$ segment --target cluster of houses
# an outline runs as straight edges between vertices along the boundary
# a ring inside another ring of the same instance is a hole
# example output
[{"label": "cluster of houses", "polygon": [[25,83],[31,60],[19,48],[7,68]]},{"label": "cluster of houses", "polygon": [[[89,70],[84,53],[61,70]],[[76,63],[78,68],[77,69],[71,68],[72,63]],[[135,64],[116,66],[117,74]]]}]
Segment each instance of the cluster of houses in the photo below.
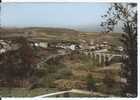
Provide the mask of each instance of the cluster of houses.
[{"label": "cluster of houses", "polygon": [[106,42],[108,41],[99,42],[95,42],[95,44],[92,40],[92,42],[86,43],[87,42],[82,42],[79,47],[83,50],[91,51],[102,52],[107,52],[113,48],[113,50],[121,52],[123,51],[123,47],[121,46],[115,47],[110,43]]},{"label": "cluster of houses", "polygon": [[59,48],[64,49],[75,50],[79,48],[79,44],[77,43],[66,41],[52,41],[54,42],[50,41],[52,42],[36,42],[35,41],[34,46],[42,48],[52,48],[61,49]]},{"label": "cluster of houses", "polygon": [[108,45],[108,42],[104,42],[102,43],[98,44],[100,43],[91,44],[87,44],[89,45],[85,44],[85,43],[80,45],[80,48],[83,49],[91,50],[91,51],[104,49],[108,49],[112,46]]},{"label": "cluster of houses", "polygon": [[[31,46],[34,46],[42,48],[54,48],[58,49],[73,50],[71,51],[78,50],[82,50],[95,51],[102,52],[106,52],[113,47],[112,46],[112,45],[105,41],[101,43],[93,43],[93,42],[89,44],[84,42],[79,43],[68,41],[60,41],[46,42],[47,41],[43,42],[38,42],[40,41],[32,43],[31,42]],[[17,49],[17,45],[13,44],[15,45],[8,45],[10,44],[9,42],[11,41],[5,42],[4,40],[0,40],[0,53],[3,53],[7,51],[5,50],[10,50]],[[121,46],[119,46],[115,48],[116,50],[121,52],[123,51],[123,47]]]},{"label": "cluster of houses", "polygon": [[14,50],[18,49],[18,45],[16,44],[12,44],[11,41],[8,41],[0,40],[0,54],[3,53],[5,53],[7,51]]},{"label": "cluster of houses", "polygon": [[0,53],[2,53],[6,52],[6,48],[7,50],[9,46],[8,47],[7,43],[2,40],[0,40]]}]

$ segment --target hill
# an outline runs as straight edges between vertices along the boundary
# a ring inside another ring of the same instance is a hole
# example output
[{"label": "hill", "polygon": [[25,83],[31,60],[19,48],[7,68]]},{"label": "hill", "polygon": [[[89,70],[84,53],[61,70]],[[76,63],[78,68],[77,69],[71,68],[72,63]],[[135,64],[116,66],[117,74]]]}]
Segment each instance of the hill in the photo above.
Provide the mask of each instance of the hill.
[{"label": "hill", "polygon": [[61,28],[48,28],[36,27],[33,27],[29,28],[4,28],[0,29],[0,36],[6,38],[11,38],[17,36],[23,36],[29,38],[33,38],[39,40],[57,40],[57,39],[59,40],[64,39],[62,40],[76,39],[75,36],[76,38],[79,34],[79,32],[75,30],[71,29]]},{"label": "hill", "polygon": [[106,41],[110,43],[112,43],[118,45],[118,44],[120,45],[119,39],[121,35],[120,33],[108,33],[92,32],[80,32],[76,30],[72,29],[60,28],[42,27],[31,27],[27,28],[4,28],[0,29],[0,37],[6,38],[10,38],[19,36],[23,36],[28,38],[31,39],[38,41],[47,41],[54,40],[52,41],[59,40],[63,40],[70,41],[81,42],[81,40],[83,41],[90,42],[92,41],[97,42],[101,42]]}]

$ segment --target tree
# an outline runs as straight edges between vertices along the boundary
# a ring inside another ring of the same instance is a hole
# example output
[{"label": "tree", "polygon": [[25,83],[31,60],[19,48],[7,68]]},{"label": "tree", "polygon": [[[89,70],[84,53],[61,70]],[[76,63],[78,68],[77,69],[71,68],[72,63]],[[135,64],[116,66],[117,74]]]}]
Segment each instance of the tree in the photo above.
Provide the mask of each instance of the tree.
[{"label": "tree", "polygon": [[22,74],[21,77],[23,74],[23,78],[27,78],[26,79],[30,77],[31,77],[34,72],[36,67],[35,68],[36,64],[35,66],[36,62],[36,60],[34,51],[32,47],[31,47],[29,42],[26,38],[22,37],[19,37],[15,39],[14,38],[13,43],[17,44],[19,48],[18,47],[19,56],[21,60],[21,66],[22,66],[20,70],[18,71],[22,71],[18,74]]},{"label": "tree", "polygon": [[[5,81],[6,82],[10,84],[7,86],[11,87],[15,85],[14,82],[16,80],[28,80],[34,76],[36,71],[37,70],[35,61],[36,61],[35,55],[33,51],[33,49],[30,45],[27,39],[23,37],[19,37],[17,38],[16,38],[12,40],[12,44],[14,44],[18,47],[17,48],[16,50],[11,50],[7,51],[4,53],[0,55],[0,76],[1,80]],[[24,84],[25,83],[21,84],[24,85]]]},{"label": "tree", "polygon": [[123,95],[127,96],[125,95],[128,93],[132,94],[133,96],[137,96],[137,7],[136,9],[137,5],[136,3],[113,3],[109,9],[108,8],[107,14],[106,14],[103,16],[102,17],[106,20],[102,22],[101,25],[105,30],[104,32],[109,32],[113,31],[116,25],[119,24],[122,28],[123,32],[121,37],[120,40],[122,42],[124,49],[124,55],[128,55],[121,61],[123,62],[122,67],[122,77],[126,78],[127,80],[127,84],[123,89]]}]

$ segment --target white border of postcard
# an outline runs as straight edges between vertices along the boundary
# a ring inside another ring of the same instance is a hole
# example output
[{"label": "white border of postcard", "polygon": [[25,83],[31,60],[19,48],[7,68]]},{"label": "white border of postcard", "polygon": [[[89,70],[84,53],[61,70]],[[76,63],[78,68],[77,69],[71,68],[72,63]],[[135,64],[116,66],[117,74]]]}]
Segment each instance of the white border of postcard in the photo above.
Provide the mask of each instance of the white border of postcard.
[{"label": "white border of postcard", "polygon": [[2,98],[2,100],[57,100],[55,99],[60,100],[67,100],[65,99],[70,100],[83,100],[81,99],[85,100],[89,99],[87,100],[119,100],[117,99],[122,100],[140,100],[140,93],[139,89],[140,91],[140,85],[139,87],[140,83],[140,76],[139,78],[140,74],[140,67],[139,69],[140,61],[140,57],[139,59],[140,55],[139,53],[140,51],[140,13],[139,15],[140,11],[140,0],[0,0],[3,2],[55,2],[53,3],[58,2],[71,2],[69,3],[74,2],[90,2],[88,3],[93,2],[137,2],[138,4],[138,9],[137,7],[138,11],[138,94],[137,98],[118,98],[120,97],[114,98],[115,97],[111,98],[95,98],[97,97],[93,98],[95,97],[91,98],[84,97],[82,98],[41,98],[37,99],[33,98],[25,98],[27,97],[23,98]]}]

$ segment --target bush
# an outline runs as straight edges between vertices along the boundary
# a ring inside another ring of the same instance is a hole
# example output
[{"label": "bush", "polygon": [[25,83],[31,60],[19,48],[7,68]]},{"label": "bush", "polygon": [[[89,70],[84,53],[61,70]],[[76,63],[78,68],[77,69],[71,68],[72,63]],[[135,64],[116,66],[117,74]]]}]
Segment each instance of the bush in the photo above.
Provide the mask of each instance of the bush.
[{"label": "bush", "polygon": [[61,79],[57,80],[54,82],[57,89],[58,88],[60,90],[64,90],[77,89],[86,89],[87,87],[86,82],[85,81],[75,80],[64,79]]},{"label": "bush", "polygon": [[88,74],[87,77],[86,81],[87,83],[87,89],[92,91],[95,90],[96,90],[96,83],[94,79],[91,74]]},{"label": "bush", "polygon": [[54,82],[54,79],[52,75],[50,73],[50,75],[45,77],[41,79],[41,83],[42,87],[53,88],[55,88],[55,86],[53,82]]},{"label": "bush", "polygon": [[71,77],[72,76],[72,72],[70,68],[65,67],[65,68],[60,69],[56,72],[55,77],[57,79],[67,79]]},{"label": "bush", "polygon": [[61,64],[47,64],[47,62],[44,66],[47,70],[46,69],[46,73],[55,73],[60,69],[65,67],[65,65],[60,63]]},{"label": "bush", "polygon": [[109,88],[113,87],[113,85],[115,82],[114,78],[113,77],[113,73],[109,71],[110,72],[105,73],[105,76],[103,80],[103,83]]},{"label": "bush", "polygon": [[53,83],[56,79],[66,79],[71,78],[69,77],[73,74],[72,73],[71,69],[70,69],[63,64],[61,64],[61,63],[57,65],[53,64],[55,65],[50,64],[46,64],[44,65],[45,71],[46,74],[42,77],[41,78],[41,82],[42,86],[46,87],[53,88],[55,87]]},{"label": "bush", "polygon": [[85,69],[93,69],[93,67],[103,66],[103,64],[101,64],[100,65],[99,60],[95,59],[94,55],[93,57],[92,57],[84,55],[81,55],[79,56],[80,62],[81,63],[84,65],[82,66],[87,68]]}]

